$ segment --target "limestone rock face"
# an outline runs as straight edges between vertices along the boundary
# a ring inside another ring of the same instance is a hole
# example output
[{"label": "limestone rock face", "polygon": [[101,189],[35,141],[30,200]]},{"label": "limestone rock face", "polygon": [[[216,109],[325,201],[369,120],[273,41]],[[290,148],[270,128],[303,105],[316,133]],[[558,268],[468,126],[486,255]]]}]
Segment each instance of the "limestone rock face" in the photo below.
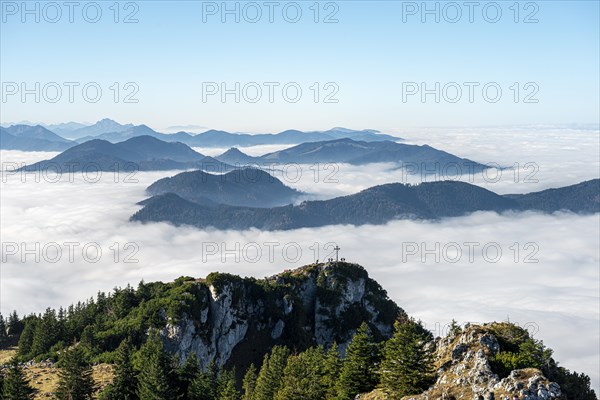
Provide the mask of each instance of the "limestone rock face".
[{"label": "limestone rock face", "polygon": [[398,318],[406,318],[404,311],[388,298],[386,293],[359,265],[339,262],[322,264],[315,264],[279,274],[264,280],[241,278],[226,274],[209,275],[206,280],[197,280],[196,284],[204,287],[194,313],[184,313],[176,318],[165,318],[165,326],[159,331],[167,350],[179,357],[182,364],[192,352],[196,354],[201,364],[205,366],[213,359],[218,366],[229,364],[242,366],[251,362],[257,363],[273,345],[282,344],[299,350],[314,345],[329,346],[336,341],[343,352],[361,322],[367,322],[376,338],[382,339],[389,338],[393,331],[393,323]]},{"label": "limestone rock face", "polygon": [[444,338],[438,338],[436,344],[436,357],[438,361],[437,379],[434,385],[427,391],[419,395],[405,397],[404,400],[455,399],[482,400],[512,400],[515,395],[518,399],[535,400],[563,399],[559,385],[546,379],[540,370],[531,368],[512,371],[508,377],[501,379],[493,372],[489,359],[500,351],[500,346],[498,340],[485,326],[474,325],[466,327],[461,333]]}]

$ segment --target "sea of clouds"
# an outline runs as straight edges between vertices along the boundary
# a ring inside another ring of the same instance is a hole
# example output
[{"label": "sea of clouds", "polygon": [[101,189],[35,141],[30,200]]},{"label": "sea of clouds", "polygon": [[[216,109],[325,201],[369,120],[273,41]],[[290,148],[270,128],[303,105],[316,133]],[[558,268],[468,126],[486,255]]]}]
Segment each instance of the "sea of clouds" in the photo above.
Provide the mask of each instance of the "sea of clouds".
[{"label": "sea of clouds", "polygon": [[[451,318],[463,323],[510,320],[528,328],[534,336],[555,350],[555,357],[563,366],[590,374],[597,390],[600,383],[599,361],[600,215],[581,216],[565,213],[546,215],[531,212],[499,214],[484,212],[438,222],[394,221],[382,226],[333,226],[280,232],[200,230],[188,227],[174,227],[166,223],[140,224],[127,221],[140,206],[135,204],[146,197],[144,189],[158,179],[178,172],[104,173],[98,177],[77,173],[61,177],[15,174],[4,170],[0,188],[2,259],[0,274],[0,311],[5,315],[16,308],[21,315],[67,304],[94,296],[97,291],[144,281],[170,281],[182,275],[201,277],[215,270],[257,277],[267,276],[333,255],[333,243],[340,245],[342,258],[362,264],[400,306],[440,335]],[[512,169],[501,170],[501,179],[495,181],[492,175],[461,176],[498,193],[522,193],[563,186],[598,177],[600,165],[598,157],[599,131],[550,128],[540,129],[442,129],[400,130],[396,133],[410,143],[429,145],[472,160],[509,167],[519,163],[519,175]],[[374,185],[399,181],[418,182],[420,177],[406,177],[391,164],[353,166],[341,164],[334,167],[301,165],[299,178],[296,167],[275,172],[287,184],[308,193],[304,198],[322,199],[354,193]],[[56,153],[0,152],[3,169],[18,163],[48,159]],[[284,146],[264,146],[241,149],[254,156],[279,149]],[[226,149],[196,149],[206,155],[216,155]],[[522,174],[535,174],[525,181]],[[523,166],[533,162],[535,169]]]}]

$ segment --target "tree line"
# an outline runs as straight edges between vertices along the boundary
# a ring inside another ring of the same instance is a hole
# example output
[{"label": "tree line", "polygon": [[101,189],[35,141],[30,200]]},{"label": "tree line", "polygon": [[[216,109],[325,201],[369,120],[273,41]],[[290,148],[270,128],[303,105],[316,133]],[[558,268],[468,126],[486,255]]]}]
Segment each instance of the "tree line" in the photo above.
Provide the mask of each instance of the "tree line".
[{"label": "tree line", "polygon": [[[418,322],[411,320],[396,324],[393,337],[383,342],[376,342],[367,324],[363,323],[352,338],[343,358],[336,343],[328,349],[321,346],[311,347],[302,352],[293,353],[286,346],[276,346],[266,355],[258,369],[252,364],[245,372],[241,385],[236,383],[235,370],[218,367],[212,360],[206,368],[201,367],[195,354],[190,354],[182,365],[165,350],[158,334],[151,334],[138,351],[126,339],[118,346],[114,363],[114,379],[98,396],[103,400],[283,400],[350,400],[360,393],[368,392],[379,387],[394,400],[408,394],[419,393],[428,388],[434,380],[432,335]],[[59,383],[54,397],[59,400],[91,400],[96,391],[91,364],[81,346],[74,344],[60,354]],[[14,357],[4,374],[0,374],[0,400],[32,399],[34,391],[27,381],[18,360]]]}]

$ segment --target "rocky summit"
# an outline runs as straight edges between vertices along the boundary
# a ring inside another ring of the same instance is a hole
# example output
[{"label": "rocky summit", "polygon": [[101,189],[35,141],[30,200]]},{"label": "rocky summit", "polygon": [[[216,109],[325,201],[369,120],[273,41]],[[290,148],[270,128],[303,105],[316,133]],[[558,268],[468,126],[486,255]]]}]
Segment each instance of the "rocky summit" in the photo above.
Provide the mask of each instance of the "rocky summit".
[{"label": "rocky summit", "polygon": [[309,265],[260,280],[219,273],[210,274],[206,279],[194,280],[193,285],[200,289],[199,304],[192,311],[173,318],[165,317],[166,324],[160,332],[168,350],[178,356],[182,364],[192,352],[197,355],[201,365],[207,366],[211,359],[218,365],[234,366],[238,369],[245,369],[251,362],[260,365],[263,356],[274,345],[280,344],[299,351],[316,344],[330,347],[335,341],[343,352],[361,322],[367,322],[376,338],[387,339],[392,335],[394,321],[407,318],[405,312],[388,298],[387,294],[377,282],[370,278],[364,268],[356,264],[341,262],[332,262]]}]

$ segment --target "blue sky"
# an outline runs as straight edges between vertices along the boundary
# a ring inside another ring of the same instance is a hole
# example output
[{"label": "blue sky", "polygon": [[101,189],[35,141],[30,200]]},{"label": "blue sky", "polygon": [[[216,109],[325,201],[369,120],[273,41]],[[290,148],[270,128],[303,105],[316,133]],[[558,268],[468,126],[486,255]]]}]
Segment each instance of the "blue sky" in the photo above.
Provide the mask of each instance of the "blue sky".
[{"label": "blue sky", "polygon": [[[145,123],[157,129],[175,125],[193,125],[238,131],[268,132],[290,128],[325,129],[335,126],[389,130],[418,126],[462,126],[575,123],[599,123],[599,1],[558,1],[478,3],[473,12],[474,23],[469,22],[469,10],[462,1],[456,3],[463,15],[455,24],[456,8],[448,2],[427,2],[427,8],[439,7],[439,23],[431,13],[422,22],[422,2],[367,1],[313,2],[274,2],[273,23],[269,22],[269,9],[264,2],[238,2],[240,23],[235,22],[235,15],[225,15],[227,21],[221,22],[222,2],[176,1],[119,2],[118,24],[114,22],[114,2],[79,2],[69,23],[69,9],[57,1],[62,14],[57,23],[52,23],[56,10],[46,2],[28,2],[26,7],[39,9],[39,23],[35,14],[22,15],[22,2],[2,1],[0,68],[2,87],[2,122],[27,120],[37,122],[94,121],[107,116],[122,122]],[[83,98],[82,86],[91,83],[103,91],[96,104]],[[239,81],[239,103],[232,93],[221,99],[222,85],[233,90]],[[439,81],[439,104],[432,93],[421,99],[421,88],[434,89]],[[103,12],[97,23],[85,21],[82,10],[86,7],[88,20],[95,18],[95,3]],[[22,84],[41,95],[38,103],[32,93],[21,99]],[[287,22],[283,13],[284,6],[290,21],[298,8],[303,12],[297,23]],[[256,24],[247,20],[255,17],[256,4],[263,14]],[[66,82],[76,82],[71,103]],[[135,92],[136,103],[125,103],[125,95]],[[133,12],[136,23],[123,23],[125,16]],[[473,102],[469,101],[469,88],[464,82],[473,82]],[[290,102],[299,87],[303,92],[296,103]],[[325,16],[332,13],[337,23],[324,23]],[[269,102],[269,86],[263,83],[272,81],[273,101]],[[63,91],[55,103],[48,101],[56,98],[55,85]],[[255,103],[256,86],[263,94]],[[336,103],[323,102],[328,93]],[[319,9],[318,22],[314,23],[315,7]],[[412,88],[420,91],[409,96],[406,91]],[[218,92],[211,96],[205,91],[218,88]],[[539,22],[524,23],[527,16]],[[282,89],[287,83],[287,101]],[[227,2],[232,10],[237,2]],[[487,83],[487,98],[482,89]],[[120,91],[115,103],[116,86]],[[503,14],[496,19],[497,8]]]}]

